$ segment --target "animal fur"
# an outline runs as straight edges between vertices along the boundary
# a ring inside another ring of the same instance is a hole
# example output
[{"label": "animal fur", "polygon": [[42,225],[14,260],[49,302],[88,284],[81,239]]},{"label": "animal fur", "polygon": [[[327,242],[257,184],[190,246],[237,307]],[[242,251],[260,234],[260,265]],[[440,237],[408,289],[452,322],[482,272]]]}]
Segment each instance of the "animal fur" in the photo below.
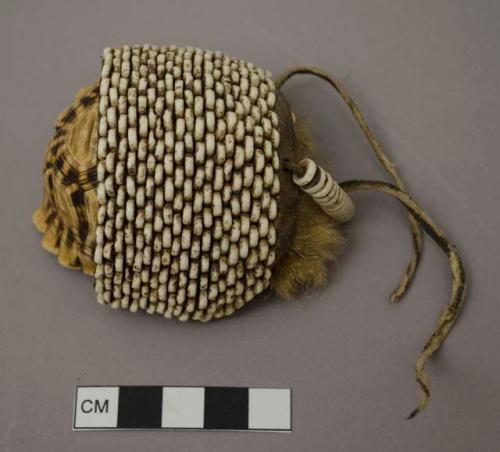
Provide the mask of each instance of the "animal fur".
[{"label": "animal fur", "polygon": [[[284,298],[290,298],[298,294],[306,288],[318,287],[324,284],[327,278],[327,268],[328,262],[334,259],[344,244],[344,237],[338,226],[317,205],[310,197],[299,190],[294,212],[289,212],[288,220],[294,222],[294,230],[286,250],[274,268],[271,283],[272,289]],[[312,157],[316,153],[313,141],[305,126],[297,122],[295,126],[295,147],[292,158],[297,161],[305,157]]]}]

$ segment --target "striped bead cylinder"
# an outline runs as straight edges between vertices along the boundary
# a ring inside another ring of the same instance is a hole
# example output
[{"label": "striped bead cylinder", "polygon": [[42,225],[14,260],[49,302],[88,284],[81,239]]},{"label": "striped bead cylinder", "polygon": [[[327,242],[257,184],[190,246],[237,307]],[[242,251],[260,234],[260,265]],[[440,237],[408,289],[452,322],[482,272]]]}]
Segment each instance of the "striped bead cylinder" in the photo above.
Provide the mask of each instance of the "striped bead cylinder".
[{"label": "striped bead cylinder", "polygon": [[355,208],[351,199],[348,195],[338,184],[329,173],[314,162],[313,160],[307,158],[300,161],[294,168],[293,181],[319,205],[325,213],[338,222],[346,222],[350,220],[354,214]]}]

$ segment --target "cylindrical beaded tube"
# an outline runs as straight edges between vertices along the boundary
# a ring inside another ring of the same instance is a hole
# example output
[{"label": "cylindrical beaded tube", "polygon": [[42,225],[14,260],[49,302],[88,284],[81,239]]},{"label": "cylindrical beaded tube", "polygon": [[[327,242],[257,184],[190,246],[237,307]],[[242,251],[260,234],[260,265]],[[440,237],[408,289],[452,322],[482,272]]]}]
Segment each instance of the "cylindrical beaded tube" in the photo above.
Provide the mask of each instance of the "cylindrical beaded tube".
[{"label": "cylindrical beaded tube", "polygon": [[355,208],[353,203],[349,196],[342,189],[329,173],[314,162],[313,160],[307,158],[300,161],[294,168],[293,181],[319,205],[325,213],[332,217],[336,222],[346,222],[350,220],[354,214]]}]

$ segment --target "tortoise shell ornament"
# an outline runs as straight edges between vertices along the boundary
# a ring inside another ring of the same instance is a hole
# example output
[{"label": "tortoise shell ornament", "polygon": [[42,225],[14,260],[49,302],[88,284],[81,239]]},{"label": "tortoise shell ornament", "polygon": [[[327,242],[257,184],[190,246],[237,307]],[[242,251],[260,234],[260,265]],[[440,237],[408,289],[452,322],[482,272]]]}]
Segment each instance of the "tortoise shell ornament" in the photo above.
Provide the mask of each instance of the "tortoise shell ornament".
[{"label": "tortoise shell ornament", "polygon": [[[110,307],[160,314],[167,318],[205,321],[230,315],[260,294],[273,291],[286,298],[298,294],[303,288],[321,286],[326,280],[328,261],[334,258],[344,242],[341,225],[354,215],[354,205],[347,192],[373,189],[391,195],[408,210],[412,236],[413,254],[401,282],[390,298],[396,303],[406,292],[418,264],[422,247],[421,226],[447,255],[453,280],[451,297],[416,363],[416,378],[421,390],[421,401],[410,417],[427,407],[430,386],[424,369],[428,360],[439,348],[456,321],[464,300],[465,277],[460,257],[441,231],[408,194],[393,164],[388,160],[356,104],[338,81],[319,69],[303,67],[291,70],[274,82],[269,73],[245,61],[222,54],[188,47],[143,45],[104,50],[99,82],[79,91],[73,104],[57,118],[54,135],[45,154],[43,203],[32,218],[36,226],[43,234],[42,247],[58,256],[60,264],[94,276],[97,301]],[[314,147],[305,129],[298,123],[280,89],[291,76],[310,73],[328,82],[348,105],[378,159],[394,183],[360,180],[337,183],[329,172],[314,162]]]}]

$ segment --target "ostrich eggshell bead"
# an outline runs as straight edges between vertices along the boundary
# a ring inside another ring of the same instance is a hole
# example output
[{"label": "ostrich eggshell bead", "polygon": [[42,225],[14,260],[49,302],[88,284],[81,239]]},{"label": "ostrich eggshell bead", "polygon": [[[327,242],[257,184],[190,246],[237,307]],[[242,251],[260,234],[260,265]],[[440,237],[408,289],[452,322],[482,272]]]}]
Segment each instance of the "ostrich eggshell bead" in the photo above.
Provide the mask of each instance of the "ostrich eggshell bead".
[{"label": "ostrich eggshell bead", "polygon": [[222,54],[193,48],[159,47],[146,45],[104,50],[101,74],[97,153],[98,175],[97,198],[98,208],[106,207],[97,218],[97,244],[94,256],[97,295],[100,302],[135,311],[139,309],[183,320],[193,319],[204,320],[231,314],[269,286],[275,253],[279,163],[275,88],[269,74],[249,63]]}]

